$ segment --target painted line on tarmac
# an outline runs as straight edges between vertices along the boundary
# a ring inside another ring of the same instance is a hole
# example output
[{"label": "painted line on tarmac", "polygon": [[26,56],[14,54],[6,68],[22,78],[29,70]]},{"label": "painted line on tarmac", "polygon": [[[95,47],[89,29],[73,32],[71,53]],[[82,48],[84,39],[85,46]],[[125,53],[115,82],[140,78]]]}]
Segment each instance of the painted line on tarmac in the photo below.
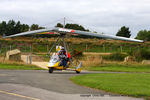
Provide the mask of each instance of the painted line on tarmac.
[{"label": "painted line on tarmac", "polygon": [[9,76],[6,74],[0,74],[0,76]]},{"label": "painted line on tarmac", "polygon": [[7,91],[0,90],[0,93],[11,95],[19,97],[28,99],[33,100],[39,100],[41,99],[31,97],[18,94],[10,92],[5,92]]}]

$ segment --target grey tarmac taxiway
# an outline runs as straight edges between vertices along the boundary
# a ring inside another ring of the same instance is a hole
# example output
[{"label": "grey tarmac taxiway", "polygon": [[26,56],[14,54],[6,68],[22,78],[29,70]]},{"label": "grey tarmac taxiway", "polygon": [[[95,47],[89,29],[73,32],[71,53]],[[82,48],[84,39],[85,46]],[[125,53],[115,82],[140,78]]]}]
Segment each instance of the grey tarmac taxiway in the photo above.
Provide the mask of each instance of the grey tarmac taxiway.
[{"label": "grey tarmac taxiway", "polygon": [[75,75],[87,74],[88,73],[94,73],[92,72],[82,72],[81,74],[77,74],[74,72],[66,71],[62,72],[56,71],[54,73],[50,74],[46,71],[48,70],[0,70],[0,100],[144,100],[141,98],[136,98],[124,96],[122,96],[115,94],[109,93],[102,91],[85,87],[79,86],[73,83],[69,80],[69,78]]}]

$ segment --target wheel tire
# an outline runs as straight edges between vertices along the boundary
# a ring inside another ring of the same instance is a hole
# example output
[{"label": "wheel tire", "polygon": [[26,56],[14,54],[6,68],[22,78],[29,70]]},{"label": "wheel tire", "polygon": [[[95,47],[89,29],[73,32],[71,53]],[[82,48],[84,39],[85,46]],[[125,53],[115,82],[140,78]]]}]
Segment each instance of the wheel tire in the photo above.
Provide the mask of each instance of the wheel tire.
[{"label": "wheel tire", "polygon": [[81,72],[77,71],[75,72],[78,74]]},{"label": "wheel tire", "polygon": [[54,68],[52,67],[49,68],[49,73],[53,73]]}]

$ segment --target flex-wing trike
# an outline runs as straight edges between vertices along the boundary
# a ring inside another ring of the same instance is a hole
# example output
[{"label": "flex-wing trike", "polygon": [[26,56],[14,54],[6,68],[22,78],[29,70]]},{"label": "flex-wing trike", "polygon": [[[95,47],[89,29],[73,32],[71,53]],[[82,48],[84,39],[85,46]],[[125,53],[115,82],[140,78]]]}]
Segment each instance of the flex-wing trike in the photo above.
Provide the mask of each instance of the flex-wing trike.
[{"label": "flex-wing trike", "polygon": [[[89,32],[82,31],[71,29],[61,28],[57,27],[53,27],[53,28],[42,29],[33,31],[24,32],[8,36],[4,36],[3,38],[13,37],[26,35],[35,34],[46,33],[51,32],[55,32],[59,34],[60,35],[57,39],[55,43],[53,45],[48,53],[49,56],[51,52],[52,55],[49,62],[47,66],[49,68],[49,72],[52,73],[54,69],[55,70],[63,70],[68,69],[69,64],[72,64],[74,66],[76,73],[80,73],[81,71],[81,64],[83,63],[81,63],[78,65],[77,66],[73,63],[72,58],[71,56],[69,59],[69,52],[67,51],[66,44],[64,40],[64,36],[67,34],[73,34],[84,35],[96,37],[101,38],[109,39],[122,40],[136,42],[142,42],[140,43],[144,42],[143,40],[139,40],[130,38],[123,37],[110,35],[106,34],[97,33]],[[57,49],[57,53],[52,53],[52,49],[58,45],[59,47],[62,42],[64,49],[64,50],[66,54],[65,53],[66,58],[62,60],[62,58],[58,55],[60,54],[57,55],[58,52],[59,54],[59,49],[58,51]],[[63,61],[65,61],[66,59],[65,65],[64,62]],[[61,64],[62,62],[64,63],[62,64]],[[61,40],[63,41],[60,41]],[[67,59],[69,60],[66,60]]]},{"label": "flex-wing trike", "polygon": [[[52,56],[50,56],[50,60],[48,64],[47,65],[49,73],[53,73],[54,70],[71,70],[77,72],[75,73],[80,73],[81,71],[81,67],[82,63],[80,62],[81,63],[77,66],[73,63],[72,58],[68,50],[67,51],[67,46],[64,40],[64,35],[61,34],[58,38],[57,40],[53,45],[48,53],[49,56],[51,53],[52,50],[55,46],[56,48],[56,52],[54,52],[53,51]],[[69,67],[71,63],[74,67],[74,69],[70,69]]]}]

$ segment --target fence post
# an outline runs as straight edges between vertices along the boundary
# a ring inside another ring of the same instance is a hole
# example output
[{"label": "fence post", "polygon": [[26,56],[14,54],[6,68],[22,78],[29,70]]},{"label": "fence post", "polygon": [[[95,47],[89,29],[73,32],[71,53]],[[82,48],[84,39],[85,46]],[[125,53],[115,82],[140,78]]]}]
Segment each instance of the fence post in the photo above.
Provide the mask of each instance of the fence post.
[{"label": "fence post", "polygon": [[31,42],[30,49],[30,54],[29,59],[31,65],[32,63],[32,44]]},{"label": "fence post", "polygon": [[110,47],[110,52],[112,52],[112,47]]},{"label": "fence post", "polygon": [[12,50],[12,46],[10,44],[10,52]]},{"label": "fence post", "polygon": [[47,43],[47,53],[49,51],[49,47]]},{"label": "fence post", "polygon": [[88,45],[86,43],[86,52],[88,49]]},{"label": "fence post", "polygon": [[122,53],[122,46],[120,46],[120,50]]},{"label": "fence post", "polygon": [[25,45],[24,44],[25,48],[25,52],[27,52],[27,46]]},{"label": "fence post", "polygon": [[28,63],[28,54],[27,56],[27,65]]},{"label": "fence post", "polygon": [[138,46],[138,51],[140,51],[140,46]]},{"label": "fence post", "polygon": [[6,46],[6,53],[8,50],[8,46]]},{"label": "fence post", "polygon": [[130,51],[131,53],[132,49],[130,46]]},{"label": "fence post", "polygon": [[2,47],[0,42],[0,54],[2,51]]},{"label": "fence post", "polygon": [[29,56],[29,59],[31,65],[32,63],[32,56],[33,55]]},{"label": "fence post", "polygon": [[105,45],[103,45],[103,50],[105,53]]}]

